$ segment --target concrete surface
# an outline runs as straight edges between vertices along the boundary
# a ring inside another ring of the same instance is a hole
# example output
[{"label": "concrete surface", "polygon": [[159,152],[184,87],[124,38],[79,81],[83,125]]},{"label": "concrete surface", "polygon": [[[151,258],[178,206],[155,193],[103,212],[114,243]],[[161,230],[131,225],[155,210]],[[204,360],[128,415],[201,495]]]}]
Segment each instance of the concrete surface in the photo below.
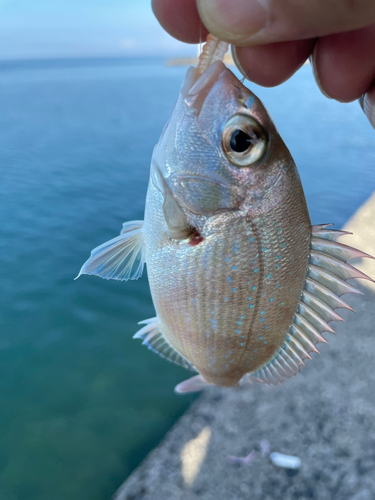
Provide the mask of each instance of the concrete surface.
[{"label": "concrete surface", "polygon": [[[321,500],[375,500],[375,332],[375,288],[370,286],[362,287],[365,296],[346,296],[347,300],[357,312],[342,311],[346,323],[331,323],[338,335],[326,334],[328,345],[318,344],[321,355],[313,355],[299,374],[277,387],[254,385],[233,390],[213,388],[204,393],[175,425],[162,442],[131,475],[114,496],[114,500],[269,500],[273,499],[294,500],[316,499]],[[347,243],[375,255],[375,195],[348,222],[348,229],[356,233],[354,237],[345,237]],[[260,454],[260,440],[269,440],[271,450],[298,456],[303,462],[298,472],[273,467],[268,458]],[[248,464],[234,465],[228,461],[228,456],[245,457],[253,450],[257,451],[255,459]],[[375,277],[375,264],[367,262],[360,267]]]}]

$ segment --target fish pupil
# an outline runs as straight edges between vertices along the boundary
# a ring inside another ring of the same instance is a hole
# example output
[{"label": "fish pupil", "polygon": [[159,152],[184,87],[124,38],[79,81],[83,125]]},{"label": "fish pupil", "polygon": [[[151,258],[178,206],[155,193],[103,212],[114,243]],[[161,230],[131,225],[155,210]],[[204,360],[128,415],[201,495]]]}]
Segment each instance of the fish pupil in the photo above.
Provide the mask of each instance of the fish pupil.
[{"label": "fish pupil", "polygon": [[243,130],[238,129],[233,132],[230,138],[230,147],[232,151],[240,153],[246,151],[251,145],[251,140],[249,135],[242,131]]}]

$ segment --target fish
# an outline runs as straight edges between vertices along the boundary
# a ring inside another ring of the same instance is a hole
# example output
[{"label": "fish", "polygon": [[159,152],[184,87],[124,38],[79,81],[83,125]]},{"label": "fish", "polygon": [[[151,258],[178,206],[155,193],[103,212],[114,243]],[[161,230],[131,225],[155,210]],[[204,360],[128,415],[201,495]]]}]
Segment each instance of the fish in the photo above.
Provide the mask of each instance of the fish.
[{"label": "fish", "polygon": [[141,277],[145,263],[156,316],[140,322],[142,327],[134,336],[155,353],[197,374],[177,385],[175,390],[180,393],[200,390],[208,386],[235,387],[240,384],[258,382],[276,385],[294,376],[317,349],[315,344],[327,342],[322,333],[334,331],[328,323],[342,320],[336,309],[352,309],[340,296],[349,293],[362,293],[346,281],[353,278],[372,279],[348,263],[349,259],[374,257],[336,241],[345,231],[332,229],[332,224],[312,225],[300,177],[293,159],[262,102],[223,64],[228,45],[209,34],[197,66],[189,68],[170,117],[153,152],[143,221],[124,222],[120,235],[94,249],[78,274],[96,275],[106,279],[131,280]]}]

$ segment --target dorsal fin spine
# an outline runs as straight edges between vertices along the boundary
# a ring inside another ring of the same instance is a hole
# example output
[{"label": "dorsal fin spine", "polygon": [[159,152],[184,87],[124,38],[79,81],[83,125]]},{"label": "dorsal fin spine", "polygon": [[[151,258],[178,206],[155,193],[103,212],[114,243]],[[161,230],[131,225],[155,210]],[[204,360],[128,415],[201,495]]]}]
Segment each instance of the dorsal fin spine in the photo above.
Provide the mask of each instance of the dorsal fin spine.
[{"label": "dorsal fin spine", "polygon": [[[330,225],[312,226],[310,261],[305,282],[305,286],[301,293],[301,299],[298,303],[294,317],[285,338],[286,342],[282,346],[270,360],[253,374],[249,374],[249,379],[258,380],[274,384],[279,383],[297,372],[303,364],[303,359],[310,358],[309,352],[319,353],[315,346],[319,342],[323,343],[327,342],[321,334],[325,331],[334,332],[327,322],[343,319],[334,310],[338,308],[354,310],[339,297],[347,293],[363,293],[345,281],[354,278],[374,280],[346,262],[354,258],[373,258],[372,256],[343,244],[335,242],[336,238],[349,233],[326,228]],[[268,371],[272,374],[272,370],[278,373],[278,378],[267,376]]]}]

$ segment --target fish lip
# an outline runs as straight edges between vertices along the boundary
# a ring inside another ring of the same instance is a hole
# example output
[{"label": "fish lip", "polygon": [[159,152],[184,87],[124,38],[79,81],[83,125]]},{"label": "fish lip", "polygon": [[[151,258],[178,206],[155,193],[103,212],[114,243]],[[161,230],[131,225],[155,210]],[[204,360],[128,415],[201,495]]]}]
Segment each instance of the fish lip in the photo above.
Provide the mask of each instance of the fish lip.
[{"label": "fish lip", "polygon": [[222,72],[226,70],[226,67],[222,61],[218,60],[213,63],[195,80],[196,76],[194,71],[190,71],[194,68],[189,68],[183,86],[181,90],[181,94],[187,107],[195,114],[199,114],[205,100],[212,88],[217,82]]}]

